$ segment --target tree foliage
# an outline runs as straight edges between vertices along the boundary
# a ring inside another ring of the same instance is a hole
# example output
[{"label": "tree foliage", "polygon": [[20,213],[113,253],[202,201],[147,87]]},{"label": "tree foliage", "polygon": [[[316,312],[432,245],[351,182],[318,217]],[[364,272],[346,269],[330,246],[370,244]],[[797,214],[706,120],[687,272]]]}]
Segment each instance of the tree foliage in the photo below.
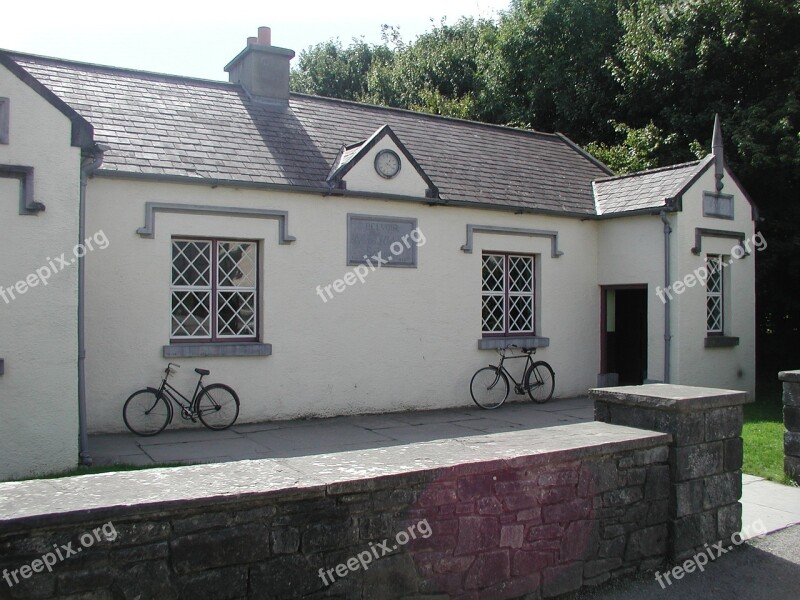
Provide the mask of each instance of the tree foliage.
[{"label": "tree foliage", "polygon": [[382,44],[370,45],[355,39],[348,48],[333,40],[304,50],[291,80],[294,90],[501,124],[563,132],[621,173],[691,160],[710,151],[714,114],[722,115],[727,160],[755,201],[765,219],[759,226],[769,242],[769,252],[759,253],[757,264],[759,358],[762,369],[797,368],[800,363],[800,300],[795,292],[800,286],[800,197],[800,0],[515,0],[494,20],[464,18],[452,25],[443,20],[415,40],[405,42],[397,29],[385,26]]}]

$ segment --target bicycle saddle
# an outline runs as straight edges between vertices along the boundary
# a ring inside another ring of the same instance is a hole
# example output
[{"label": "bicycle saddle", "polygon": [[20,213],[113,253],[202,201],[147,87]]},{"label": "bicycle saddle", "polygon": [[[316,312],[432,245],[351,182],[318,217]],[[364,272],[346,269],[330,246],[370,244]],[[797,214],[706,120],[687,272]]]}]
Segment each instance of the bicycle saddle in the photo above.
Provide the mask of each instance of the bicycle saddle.
[{"label": "bicycle saddle", "polygon": [[210,374],[210,371],[205,369],[195,368],[195,372],[199,374],[199,375],[206,376]]}]

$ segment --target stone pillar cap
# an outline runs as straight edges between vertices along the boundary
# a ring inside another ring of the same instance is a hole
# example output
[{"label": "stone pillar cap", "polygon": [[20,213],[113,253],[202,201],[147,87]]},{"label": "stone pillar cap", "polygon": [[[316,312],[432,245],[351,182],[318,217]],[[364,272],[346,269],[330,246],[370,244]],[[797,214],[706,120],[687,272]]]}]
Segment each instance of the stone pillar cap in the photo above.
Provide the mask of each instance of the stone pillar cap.
[{"label": "stone pillar cap", "polygon": [[789,371],[783,371],[779,372],[778,377],[780,381],[795,383],[800,382],[800,370],[793,370]]},{"label": "stone pillar cap", "polygon": [[589,396],[593,399],[611,403],[670,411],[695,411],[732,406],[737,406],[752,402],[747,392],[741,391],[680,385],[670,384],[647,384],[636,386],[626,386],[590,389]]}]

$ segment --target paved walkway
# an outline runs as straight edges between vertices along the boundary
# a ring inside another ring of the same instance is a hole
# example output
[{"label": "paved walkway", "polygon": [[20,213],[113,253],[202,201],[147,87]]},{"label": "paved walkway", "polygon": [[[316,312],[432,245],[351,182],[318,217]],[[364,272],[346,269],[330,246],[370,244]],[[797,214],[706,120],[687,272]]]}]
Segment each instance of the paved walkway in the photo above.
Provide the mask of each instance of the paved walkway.
[{"label": "paved walkway", "polygon": [[128,433],[90,436],[89,449],[95,465],[129,464],[134,465],[226,462],[247,459],[280,458],[383,447],[449,438],[569,424],[594,420],[593,403],[589,398],[555,399],[541,406],[530,402],[512,402],[494,410],[485,410],[475,407],[440,410],[337,417],[325,419],[279,421],[254,424],[236,424],[227,431],[209,431],[201,425],[190,429],[168,429],[156,436],[145,438]]},{"label": "paved walkway", "polygon": [[[208,430],[201,426],[190,429],[168,429],[155,437],[145,438],[128,434],[90,435],[90,453],[96,465],[130,464],[134,465],[210,463],[265,458],[285,458],[383,447],[442,439],[526,429],[541,428],[593,420],[593,402],[587,398],[557,399],[542,405],[526,402],[513,402],[491,411],[470,407],[452,409],[338,417],[325,419],[281,421],[252,424],[236,424],[229,430],[218,432]],[[800,522],[800,488],[786,486],[748,475],[743,475],[743,526],[760,521],[769,533]]]}]

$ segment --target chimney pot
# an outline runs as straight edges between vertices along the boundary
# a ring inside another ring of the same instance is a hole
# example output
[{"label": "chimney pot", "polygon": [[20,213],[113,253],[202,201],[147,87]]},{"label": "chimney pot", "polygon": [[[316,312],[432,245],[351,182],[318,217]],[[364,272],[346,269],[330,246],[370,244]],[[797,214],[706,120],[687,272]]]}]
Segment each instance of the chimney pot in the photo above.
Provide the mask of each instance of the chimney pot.
[{"label": "chimney pot", "polygon": [[248,37],[247,40],[247,44],[248,46],[257,44],[258,42],[258,38],[256,37]]},{"label": "chimney pot", "polygon": [[271,31],[270,27],[263,26],[258,28],[258,43],[262,45],[271,46]]}]

